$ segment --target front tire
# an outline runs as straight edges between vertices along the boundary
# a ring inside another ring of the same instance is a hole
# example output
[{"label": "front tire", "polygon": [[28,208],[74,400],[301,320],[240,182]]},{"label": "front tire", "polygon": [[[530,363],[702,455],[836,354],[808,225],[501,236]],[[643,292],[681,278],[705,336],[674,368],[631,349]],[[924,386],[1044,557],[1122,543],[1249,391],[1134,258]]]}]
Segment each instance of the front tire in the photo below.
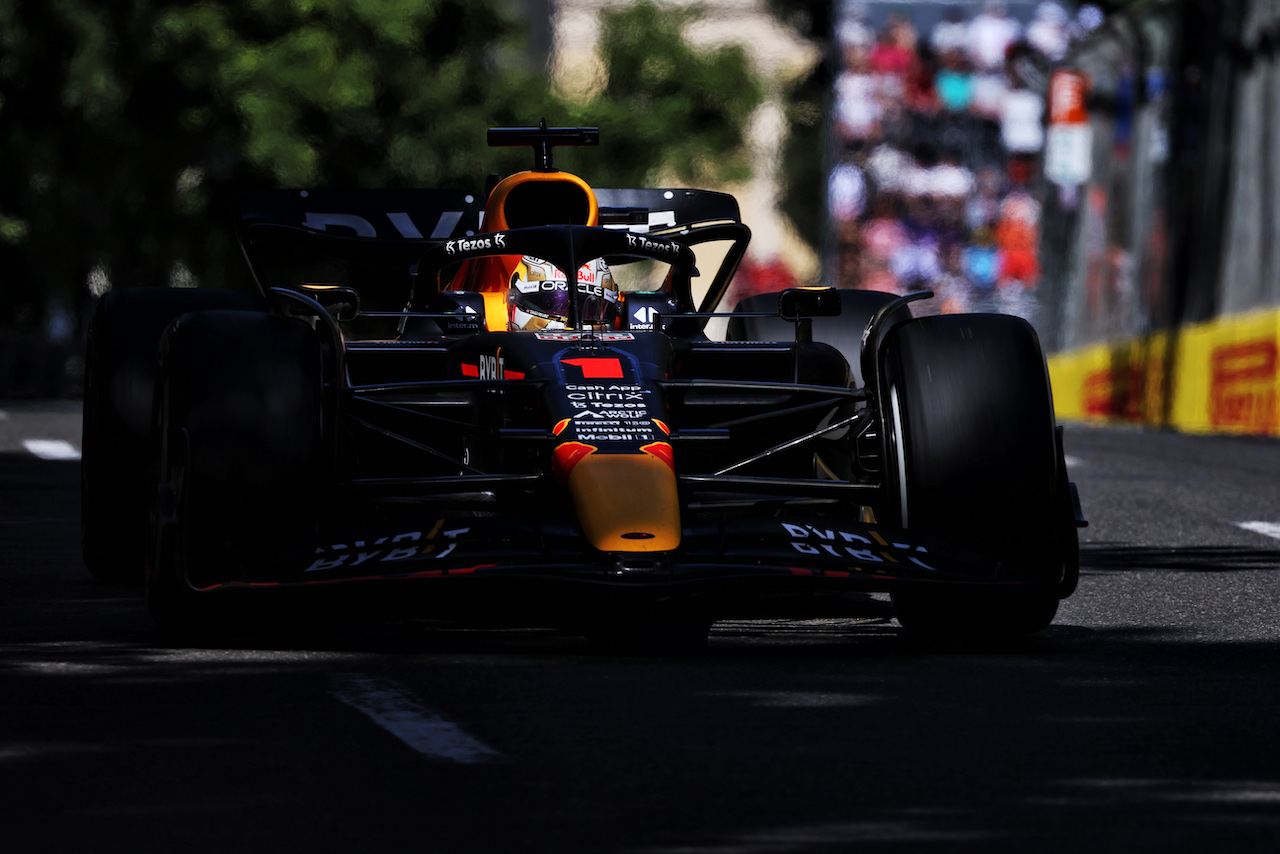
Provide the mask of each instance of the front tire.
[{"label": "front tire", "polygon": [[154,464],[157,482],[146,582],[147,605],[155,621],[167,630],[204,632],[216,629],[220,616],[216,606],[230,591],[208,589],[269,579],[276,566],[314,546],[316,509],[323,501],[321,349],[316,334],[303,322],[274,315],[216,311],[187,314],[175,320],[162,342],[156,401]]},{"label": "front tire", "polygon": [[1057,445],[1052,400],[1043,354],[1033,328],[1020,318],[1002,315],[950,315],[916,319],[889,332],[882,355],[880,399],[884,414],[886,499],[876,514],[880,521],[927,532],[962,547],[1000,560],[999,585],[960,588],[906,587],[894,593],[895,613],[902,626],[914,634],[955,637],[1007,637],[1034,633],[1049,625],[1056,613],[1066,562],[1066,525],[1074,541],[1074,519],[1064,517],[1061,492],[1063,462]]},{"label": "front tire", "polygon": [[255,297],[233,291],[160,288],[135,288],[109,292],[99,300],[90,324],[86,349],[86,373],[82,425],[81,496],[81,538],[83,561],[94,578],[111,583],[136,583],[142,581],[147,539],[147,515],[151,500],[148,462],[153,390],[158,346],[163,332],[173,318],[185,312],[209,309],[265,310],[265,303]]}]

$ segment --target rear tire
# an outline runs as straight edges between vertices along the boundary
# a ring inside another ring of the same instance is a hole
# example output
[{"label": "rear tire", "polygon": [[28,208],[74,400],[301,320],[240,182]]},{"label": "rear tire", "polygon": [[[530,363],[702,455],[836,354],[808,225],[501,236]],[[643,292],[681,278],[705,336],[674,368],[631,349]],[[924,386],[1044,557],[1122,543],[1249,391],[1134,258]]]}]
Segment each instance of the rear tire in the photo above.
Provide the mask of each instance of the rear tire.
[{"label": "rear tire", "polygon": [[894,593],[895,613],[902,626],[914,634],[953,637],[1007,637],[1034,633],[1049,625],[1055,615],[1066,562],[1066,525],[1074,542],[1074,519],[1064,515],[1061,491],[1063,463],[1056,439],[1052,400],[1044,358],[1034,330],[1022,319],[1003,315],[953,315],[921,318],[896,328],[885,338],[880,395],[884,423],[886,500],[876,513],[882,522],[927,532],[974,552],[990,554],[1000,561],[999,580],[1008,585],[969,588],[905,587]]},{"label": "rear tire", "polygon": [[304,322],[267,314],[213,311],[185,315],[175,320],[162,341],[156,397],[154,464],[157,484],[146,583],[147,605],[154,619],[166,630],[202,633],[216,629],[221,621],[219,604],[236,591],[201,592],[208,588],[272,579],[275,567],[314,548],[316,509],[323,501],[321,347],[315,334]]},{"label": "rear tire", "polygon": [[265,303],[255,297],[231,291],[158,288],[137,288],[109,292],[98,301],[88,332],[82,427],[81,491],[81,532],[83,560],[91,575],[110,583],[136,583],[142,581],[146,550],[148,511],[151,499],[148,472],[149,438],[157,347],[163,332],[173,318],[185,312],[207,309],[265,310]]}]

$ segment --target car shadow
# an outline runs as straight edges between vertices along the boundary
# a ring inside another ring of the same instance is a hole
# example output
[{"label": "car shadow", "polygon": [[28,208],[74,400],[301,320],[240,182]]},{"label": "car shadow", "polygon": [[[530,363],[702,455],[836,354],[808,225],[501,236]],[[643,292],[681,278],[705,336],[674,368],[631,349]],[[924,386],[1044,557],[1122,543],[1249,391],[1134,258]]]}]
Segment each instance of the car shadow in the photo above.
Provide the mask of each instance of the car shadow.
[{"label": "car shadow", "polygon": [[1081,569],[1099,571],[1164,570],[1173,571],[1216,572],[1247,570],[1280,570],[1280,549],[1227,546],[1156,547],[1127,545],[1118,543],[1095,543],[1081,546]]}]

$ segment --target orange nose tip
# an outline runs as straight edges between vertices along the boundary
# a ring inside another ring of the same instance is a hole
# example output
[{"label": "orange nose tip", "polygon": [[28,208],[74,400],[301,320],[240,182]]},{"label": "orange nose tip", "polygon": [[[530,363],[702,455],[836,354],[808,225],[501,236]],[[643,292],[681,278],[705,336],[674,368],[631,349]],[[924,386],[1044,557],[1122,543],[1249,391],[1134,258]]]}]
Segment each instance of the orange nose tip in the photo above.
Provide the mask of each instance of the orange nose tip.
[{"label": "orange nose tip", "polygon": [[666,461],[650,454],[595,454],[582,457],[568,474],[567,483],[585,535],[594,547],[603,551],[636,552],[668,551],[678,547],[682,538],[675,473]]}]

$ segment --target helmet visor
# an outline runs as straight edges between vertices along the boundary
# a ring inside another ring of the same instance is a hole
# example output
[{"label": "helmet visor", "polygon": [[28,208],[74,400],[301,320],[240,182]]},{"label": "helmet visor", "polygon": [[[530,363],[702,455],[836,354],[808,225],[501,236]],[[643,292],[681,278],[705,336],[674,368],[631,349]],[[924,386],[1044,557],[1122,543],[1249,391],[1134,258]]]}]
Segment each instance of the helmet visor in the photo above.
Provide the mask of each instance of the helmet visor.
[{"label": "helmet visor", "polygon": [[512,277],[509,298],[514,317],[519,313],[545,322],[527,321],[517,324],[517,328],[567,328],[571,318],[570,301],[575,291],[578,298],[578,315],[580,323],[587,327],[611,323],[616,314],[617,289],[605,263],[600,259],[588,263],[577,272],[573,293],[562,270],[547,262],[526,255],[521,261]]}]

